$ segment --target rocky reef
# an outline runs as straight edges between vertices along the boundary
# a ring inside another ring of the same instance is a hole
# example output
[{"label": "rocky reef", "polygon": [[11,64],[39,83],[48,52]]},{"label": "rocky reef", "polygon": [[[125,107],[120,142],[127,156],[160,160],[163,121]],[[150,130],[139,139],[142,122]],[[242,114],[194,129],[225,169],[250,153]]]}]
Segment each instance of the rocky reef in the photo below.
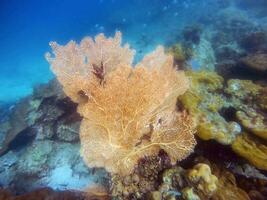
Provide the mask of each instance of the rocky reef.
[{"label": "rocky reef", "polygon": [[[55,80],[46,85],[39,86],[32,95],[14,106],[8,119],[1,122],[1,131],[2,137],[0,162],[1,162],[0,178],[2,186],[7,189],[2,189],[1,194],[5,198],[30,199],[37,195],[57,199],[65,197],[71,199],[139,199],[162,200],[181,199],[188,200],[197,199],[264,199],[267,190],[266,163],[267,151],[266,142],[266,86],[254,82],[250,80],[230,79],[226,80],[215,72],[205,71],[187,71],[187,75],[191,81],[191,87],[189,91],[179,98],[177,106],[186,109],[193,117],[197,125],[197,131],[198,143],[193,154],[185,160],[172,165],[168,156],[163,150],[156,156],[144,157],[140,161],[132,174],[122,177],[118,175],[109,176],[104,170],[87,168],[80,157],[79,152],[80,147],[78,134],[81,117],[76,113],[76,104],[72,102],[64,95],[60,86]],[[107,189],[102,193],[89,193],[77,191],[64,191],[70,189],[81,189],[91,185],[101,185]],[[58,192],[51,189],[38,189],[41,187],[51,187],[65,192]]]},{"label": "rocky reef", "polygon": [[[0,199],[14,200],[43,199],[75,199],[88,200],[92,199],[135,200],[230,200],[265,200],[267,195],[267,32],[266,27],[257,24],[249,17],[247,13],[230,5],[230,1],[221,1],[226,7],[212,17],[207,16],[201,20],[206,22],[214,20],[211,26],[203,29],[203,24],[188,25],[179,33],[181,37],[171,45],[166,53],[174,55],[174,65],[179,69],[183,69],[190,83],[190,88],[177,99],[177,110],[186,112],[191,117],[196,127],[196,146],[192,154],[184,160],[178,160],[175,164],[164,150],[157,150],[151,154],[145,153],[136,165],[131,167],[131,173],[126,175],[119,174],[119,166],[115,173],[109,173],[101,168],[89,168],[84,162],[80,155],[80,142],[79,131],[82,118],[77,111],[77,104],[65,95],[59,83],[55,79],[44,85],[37,86],[32,95],[25,98],[13,105],[1,110],[0,117]],[[88,101],[88,97],[83,91],[75,92],[81,100]],[[101,78],[101,65],[94,67],[96,75]],[[140,144],[148,141],[150,136],[146,134],[141,137]],[[114,157],[109,157],[112,162]]]},{"label": "rocky reef", "polygon": [[266,52],[267,47],[266,40],[266,29],[253,21],[246,12],[227,5],[225,9],[216,14],[216,22],[207,30],[201,31],[198,25],[189,26],[185,28],[183,38],[169,48],[169,52],[173,54],[178,68],[184,69],[191,82],[191,87],[185,94],[179,97],[177,105],[179,109],[186,109],[193,117],[197,125],[197,135],[198,143],[193,154],[188,158],[171,166],[163,152],[156,157],[147,157],[142,160],[132,175],[125,177],[119,177],[115,176],[111,191],[113,199],[148,199],[152,200],[193,199],[242,199],[246,200],[253,199],[265,199],[267,194],[267,165],[267,145],[266,141],[267,119],[266,99],[267,95]]},{"label": "rocky reef", "polygon": [[80,156],[79,129],[81,118],[76,111],[76,105],[67,98],[62,91],[61,87],[55,79],[48,84],[39,86],[35,90],[33,95],[24,99],[13,107],[9,118],[0,124],[1,139],[0,176],[0,184],[8,188],[16,194],[28,192],[41,187],[49,187],[60,190],[73,189],[81,189],[94,184],[107,185],[106,174],[103,170],[93,169],[88,169]]},{"label": "rocky reef", "polygon": [[[202,144],[197,145],[196,153],[186,161],[171,167],[168,160],[162,153],[157,157],[148,157],[141,161],[133,174],[122,178],[117,176],[113,177],[113,183],[111,188],[113,200],[128,199],[170,200],[178,199],[185,200],[218,199],[222,200],[227,199],[245,200],[254,199],[263,199],[266,194],[267,177],[250,165],[238,163],[239,162],[234,163],[233,152],[224,148],[223,146],[214,148],[214,144]],[[215,159],[211,153],[204,153],[206,157],[203,156],[203,151],[207,152],[207,148],[213,148],[213,153],[217,153],[218,157]],[[233,163],[228,162],[231,158]],[[228,154],[221,156],[221,153]]]},{"label": "rocky reef", "polygon": [[[227,145],[232,145],[233,150],[238,154],[244,157],[259,168],[266,170],[266,147],[265,143],[267,130],[266,121],[266,102],[265,98],[266,94],[266,87],[255,84],[251,81],[247,80],[229,79],[226,84],[223,85],[223,78],[215,73],[202,71],[200,72],[189,72],[189,76],[191,76],[192,82],[191,90],[179,99],[185,107],[190,111],[197,121],[198,127],[197,135],[204,140],[209,140],[213,139],[222,144]],[[263,141],[259,144],[257,137],[261,138]],[[250,148],[250,152],[246,150]]]}]

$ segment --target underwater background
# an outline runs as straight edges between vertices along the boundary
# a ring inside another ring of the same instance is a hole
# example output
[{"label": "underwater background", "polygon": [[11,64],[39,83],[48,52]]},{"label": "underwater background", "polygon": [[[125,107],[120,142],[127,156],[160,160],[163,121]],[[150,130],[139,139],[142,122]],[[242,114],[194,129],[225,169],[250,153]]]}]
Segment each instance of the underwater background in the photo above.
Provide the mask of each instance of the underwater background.
[{"label": "underwater background", "polygon": [[[146,52],[152,51],[157,44],[169,44],[175,42],[180,36],[181,30],[187,25],[200,22],[202,20],[207,26],[214,22],[213,16],[225,1],[214,1],[210,0],[202,1],[173,1],[169,0],[163,1],[159,0],[151,1],[147,0],[143,1],[139,0],[127,1],[119,0],[109,1],[105,0],[75,1],[68,0],[60,1],[36,1],[32,0],[20,1],[21,2],[4,0],[1,3],[1,31],[0,35],[2,47],[0,52],[1,80],[1,92],[0,103],[14,101],[31,93],[33,86],[39,83],[47,82],[53,77],[48,64],[44,58],[44,54],[49,50],[48,42],[52,41],[56,41],[61,44],[65,44],[70,40],[80,41],[84,36],[93,35],[103,32],[107,35],[113,35],[116,29],[123,32],[123,39],[129,43],[133,48],[137,49],[137,55],[139,60]],[[206,22],[203,20],[211,20]]]},{"label": "underwater background", "polygon": [[[49,66],[44,53],[52,51],[48,42],[53,41],[65,46],[71,39],[78,43],[86,36],[94,37],[101,32],[112,38],[117,30],[121,32],[123,43],[128,43],[136,52],[133,63],[137,63],[147,54],[151,52],[159,45],[163,45],[168,53],[172,53],[178,69],[185,70],[193,82],[192,91],[193,97],[186,93],[180,100],[187,111],[198,118],[197,137],[197,146],[194,154],[180,166],[187,170],[193,168],[193,163],[203,162],[210,166],[212,172],[221,181],[220,177],[229,177],[230,182],[238,182],[225,188],[216,186],[220,192],[235,188],[231,192],[240,195],[231,199],[265,199],[267,195],[267,49],[267,0],[87,0],[21,0],[0,0],[0,162],[0,193],[10,190],[12,194],[23,194],[39,188],[49,187],[55,190],[77,190],[81,191],[90,186],[101,185],[107,188],[112,188],[112,195],[120,199],[149,199],[142,196],[149,191],[157,191],[162,194],[162,199],[167,199],[166,194],[185,199],[195,199],[191,196],[198,195],[199,200],[212,198],[213,191],[198,192],[196,188],[187,191],[182,194],[181,190],[198,183],[187,182],[188,186],[170,187],[168,192],[159,190],[158,178],[169,165],[156,166],[156,174],[147,174],[140,179],[147,185],[142,187],[139,178],[138,183],[121,181],[114,178],[117,182],[111,184],[111,176],[103,169],[89,169],[84,163],[79,153],[80,149],[79,129],[82,118],[76,111],[77,105],[66,97]],[[202,122],[199,115],[204,115],[209,122]],[[213,199],[229,199],[226,194]],[[153,175],[158,177],[148,181],[147,177]],[[179,169],[179,177],[187,173]],[[173,171],[165,175],[169,177],[174,176]],[[209,154],[212,150],[218,157]],[[161,199],[155,197],[151,194],[150,199]],[[150,188],[140,192],[139,188]],[[223,170],[216,174],[223,167],[230,172]],[[119,187],[127,188],[127,193]],[[214,170],[213,161],[218,167]],[[201,170],[207,170],[205,165]]]}]

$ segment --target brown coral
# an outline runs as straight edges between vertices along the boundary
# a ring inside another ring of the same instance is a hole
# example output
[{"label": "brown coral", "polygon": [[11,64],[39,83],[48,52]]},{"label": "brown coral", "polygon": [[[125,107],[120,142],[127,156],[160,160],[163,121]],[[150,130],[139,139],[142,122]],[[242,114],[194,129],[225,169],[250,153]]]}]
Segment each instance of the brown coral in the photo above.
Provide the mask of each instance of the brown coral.
[{"label": "brown coral", "polygon": [[89,167],[104,167],[110,172],[124,175],[130,173],[139,159],[147,155],[157,155],[160,149],[164,149],[170,157],[173,164],[186,156],[192,151],[195,144],[193,123],[189,115],[185,112],[176,112],[176,98],[188,89],[189,83],[184,73],[174,69],[172,56],[165,54],[163,47],[159,47],[153,52],[145,57],[135,68],[131,67],[132,58],[134,53],[128,46],[121,47],[121,34],[117,32],[114,39],[105,37],[101,34],[96,37],[95,42],[89,38],[82,41],[81,45],[71,42],[65,46],[52,45],[56,58],[47,57],[53,68],[52,69],[63,86],[64,91],[75,101],[79,103],[78,111],[84,118],[81,125],[80,134],[82,149],[82,154]]},{"label": "brown coral", "polygon": [[212,197],[211,199],[214,200],[230,200],[228,199],[235,200],[250,200],[250,199],[246,192],[237,186],[236,180],[234,175],[229,172],[225,170],[221,170],[214,174],[218,177],[218,184],[217,186],[218,188],[215,193]]}]

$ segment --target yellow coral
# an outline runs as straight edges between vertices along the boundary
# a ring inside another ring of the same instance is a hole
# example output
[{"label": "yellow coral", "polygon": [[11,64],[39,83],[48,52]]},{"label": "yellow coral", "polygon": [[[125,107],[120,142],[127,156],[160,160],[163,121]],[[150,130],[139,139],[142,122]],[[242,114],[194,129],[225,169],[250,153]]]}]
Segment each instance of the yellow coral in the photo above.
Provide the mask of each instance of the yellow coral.
[{"label": "yellow coral", "polygon": [[184,188],[181,192],[182,192],[182,195],[183,199],[188,200],[201,200],[201,198],[194,192],[193,188],[188,187]]},{"label": "yellow coral", "polygon": [[263,88],[261,86],[253,83],[252,81],[248,80],[231,79],[227,81],[227,86],[228,86],[225,90],[226,93],[231,94],[231,95],[240,99],[244,99],[248,97],[254,97],[260,94],[260,90]]},{"label": "yellow coral", "polygon": [[80,129],[81,149],[83,158],[89,167],[104,167],[110,172],[125,175],[132,171],[139,158],[148,155],[156,155],[160,149],[164,149],[171,158],[172,163],[184,158],[192,151],[195,144],[194,135],[194,125],[189,115],[185,112],[176,112],[176,103],[177,97],[185,92],[189,88],[189,83],[183,71],[176,71],[173,65],[173,57],[165,54],[163,47],[159,47],[153,52],[145,57],[135,68],[131,67],[132,58],[134,53],[128,46],[121,47],[121,33],[116,33],[115,38],[106,38],[101,34],[96,37],[95,42],[89,38],[82,41],[81,46],[72,42],[66,46],[52,45],[56,58],[47,57],[53,68],[52,69],[63,86],[64,91],[78,104],[78,111],[83,117]]},{"label": "yellow coral", "polygon": [[216,191],[217,187],[218,180],[217,177],[212,174],[211,171],[210,167],[206,164],[200,163],[196,165],[195,165],[193,169],[188,171],[188,178],[191,183],[196,184],[197,189],[203,192],[206,196],[210,196]]},{"label": "yellow coral", "polygon": [[261,141],[257,138],[252,135],[246,134],[248,133],[243,133],[242,135],[238,136],[234,142],[231,144],[232,148],[235,152],[236,153],[241,156],[248,160],[249,162],[258,168],[263,170],[267,170],[267,146],[261,143]]},{"label": "yellow coral", "polygon": [[200,71],[198,72],[188,72],[188,76],[190,77],[191,81],[191,89],[179,98],[185,107],[195,119],[197,123],[197,134],[201,139],[206,140],[214,139],[219,142],[223,144],[231,144],[232,142],[240,131],[238,124],[234,122],[228,122],[220,115],[219,110],[224,107],[224,102],[225,100],[222,95],[215,92],[223,88],[223,78],[215,73],[206,71]]},{"label": "yellow coral", "polygon": [[264,116],[251,109],[249,112],[238,111],[236,114],[237,118],[244,127],[249,130],[254,134],[262,138],[263,139],[267,140],[267,125],[265,124],[265,120]]}]

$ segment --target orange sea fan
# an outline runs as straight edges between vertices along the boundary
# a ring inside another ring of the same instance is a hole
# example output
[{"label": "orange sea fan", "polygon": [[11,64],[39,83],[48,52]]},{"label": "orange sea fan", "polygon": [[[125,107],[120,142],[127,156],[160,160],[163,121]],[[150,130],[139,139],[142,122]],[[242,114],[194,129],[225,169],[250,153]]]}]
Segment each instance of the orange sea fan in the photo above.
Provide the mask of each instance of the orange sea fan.
[{"label": "orange sea fan", "polygon": [[[195,144],[193,123],[189,115],[185,112],[180,112],[176,111],[176,105],[177,97],[185,92],[189,87],[189,83],[183,71],[177,71],[173,66],[173,59],[171,55],[166,55],[162,46],[158,47],[155,51],[148,55],[138,64],[133,68],[131,65],[134,51],[130,50],[128,46],[121,47],[121,33],[116,33],[115,38],[106,38],[101,34],[96,37],[95,42],[89,38],[82,41],[87,41],[79,46],[74,43],[70,43],[65,46],[54,45],[55,58],[48,57],[54,72],[63,86],[64,91],[75,101],[79,103],[78,111],[83,117],[80,129],[81,148],[82,156],[89,167],[105,167],[109,172],[123,175],[130,174],[138,160],[143,156],[156,155],[161,148],[167,152],[173,163],[186,157],[193,149]],[[86,59],[80,58],[81,52],[86,52],[81,55],[86,55]],[[64,57],[64,53],[68,57],[67,62]],[[68,74],[73,71],[78,72]]]},{"label": "orange sea fan", "polygon": [[50,42],[50,46],[52,47],[54,56],[53,58],[50,53],[46,53],[46,59],[50,62],[52,71],[56,74],[57,78],[62,85],[65,92],[74,102],[79,102],[80,98],[80,94],[76,93],[79,91],[85,91],[88,80],[92,77],[93,73],[93,65],[100,66],[101,62],[107,67],[105,73],[109,72],[120,65],[131,65],[134,57],[135,51],[130,49],[128,44],[125,44],[122,48],[121,43],[121,33],[117,31],[114,38],[107,38],[102,34],[97,35],[94,41],[91,37],[86,37],[81,41],[80,45],[76,44],[74,41],[70,41],[67,45],[63,46],[60,45],[55,42]]}]

